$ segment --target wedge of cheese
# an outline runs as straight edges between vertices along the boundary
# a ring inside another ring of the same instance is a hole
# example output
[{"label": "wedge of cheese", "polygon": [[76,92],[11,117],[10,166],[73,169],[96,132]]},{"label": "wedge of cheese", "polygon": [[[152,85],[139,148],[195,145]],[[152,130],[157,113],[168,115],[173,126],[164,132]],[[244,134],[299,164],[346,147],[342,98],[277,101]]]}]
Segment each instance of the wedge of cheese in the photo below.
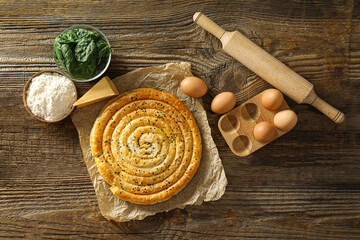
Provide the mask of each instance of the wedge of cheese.
[{"label": "wedge of cheese", "polygon": [[119,95],[119,93],[117,89],[110,78],[107,76],[105,76],[95,85],[78,100],[73,105],[78,107],[79,108],[92,104],[113,96]]}]

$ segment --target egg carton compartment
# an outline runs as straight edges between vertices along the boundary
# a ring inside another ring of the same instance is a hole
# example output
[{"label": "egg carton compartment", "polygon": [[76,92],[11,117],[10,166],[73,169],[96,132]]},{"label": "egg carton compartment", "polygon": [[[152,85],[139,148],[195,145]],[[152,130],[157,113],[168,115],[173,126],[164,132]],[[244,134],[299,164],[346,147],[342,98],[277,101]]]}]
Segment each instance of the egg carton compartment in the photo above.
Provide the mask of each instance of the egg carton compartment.
[{"label": "egg carton compartment", "polygon": [[220,131],[231,150],[235,155],[243,157],[247,156],[262,147],[266,145],[288,132],[289,131],[282,131],[276,128],[276,135],[272,141],[265,143],[257,141],[253,135],[253,130],[257,123],[264,121],[272,123],[272,125],[275,114],[281,111],[290,109],[285,99],[280,107],[272,111],[267,109],[262,105],[261,100],[262,95],[264,92],[261,93],[252,98],[225,114],[219,119],[218,126]]}]

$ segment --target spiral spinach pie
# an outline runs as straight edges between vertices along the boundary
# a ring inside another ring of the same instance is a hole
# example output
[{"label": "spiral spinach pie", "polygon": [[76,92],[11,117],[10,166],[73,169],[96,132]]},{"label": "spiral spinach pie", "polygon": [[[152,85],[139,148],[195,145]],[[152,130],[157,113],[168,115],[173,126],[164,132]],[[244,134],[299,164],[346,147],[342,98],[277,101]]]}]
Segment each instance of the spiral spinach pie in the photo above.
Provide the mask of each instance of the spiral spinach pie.
[{"label": "spiral spinach pie", "polygon": [[167,200],[176,194],[188,184],[194,175],[199,165],[202,152],[202,146],[200,133],[193,115],[183,102],[171,94],[148,88],[142,88],[122,94],[109,102],[103,109],[97,118],[92,129],[90,138],[92,154],[95,159],[100,175],[110,184],[112,193],[123,200],[138,204],[147,205]]}]

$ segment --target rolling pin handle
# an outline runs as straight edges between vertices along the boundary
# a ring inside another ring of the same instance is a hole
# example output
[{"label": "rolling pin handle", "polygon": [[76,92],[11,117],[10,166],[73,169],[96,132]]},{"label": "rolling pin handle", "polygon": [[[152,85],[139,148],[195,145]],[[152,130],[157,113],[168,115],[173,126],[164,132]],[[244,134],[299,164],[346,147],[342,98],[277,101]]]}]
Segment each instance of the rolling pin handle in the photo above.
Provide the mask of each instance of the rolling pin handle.
[{"label": "rolling pin handle", "polygon": [[202,13],[200,12],[196,12],[193,17],[194,22],[196,23],[204,29],[209,32],[213,35],[219,39],[222,37],[222,36],[226,31],[210,19]]},{"label": "rolling pin handle", "polygon": [[339,123],[337,124],[344,122],[345,118],[345,115],[341,112],[329,104],[318,97],[316,97],[314,101],[310,104],[316,108],[336,123]]}]

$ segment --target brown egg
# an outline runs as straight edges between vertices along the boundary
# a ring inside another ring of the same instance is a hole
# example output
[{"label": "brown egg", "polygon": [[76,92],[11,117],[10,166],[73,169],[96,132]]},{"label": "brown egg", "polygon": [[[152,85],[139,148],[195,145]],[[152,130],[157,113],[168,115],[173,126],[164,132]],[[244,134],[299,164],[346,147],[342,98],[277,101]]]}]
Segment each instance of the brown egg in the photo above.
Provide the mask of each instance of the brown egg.
[{"label": "brown egg", "polygon": [[262,93],[261,100],[262,105],[267,109],[272,111],[277,109],[282,106],[284,100],[283,95],[279,90],[275,89],[268,89]]},{"label": "brown egg", "polygon": [[195,77],[188,77],[183,80],[182,81],[180,87],[183,92],[187,95],[191,97],[201,97],[205,95],[208,89],[206,84],[202,79]]},{"label": "brown egg", "polygon": [[211,107],[211,108],[214,113],[221,114],[228,112],[233,109],[236,104],[236,97],[233,93],[229,92],[224,92],[219,94],[212,100]]},{"label": "brown egg", "polygon": [[276,127],[282,131],[288,131],[292,129],[296,124],[298,119],[296,113],[291,110],[285,110],[278,112],[274,117],[274,124]]},{"label": "brown egg", "polygon": [[272,141],[275,138],[276,134],[276,129],[272,123],[264,121],[259,123],[254,127],[253,134],[255,139],[260,142],[265,143]]}]

